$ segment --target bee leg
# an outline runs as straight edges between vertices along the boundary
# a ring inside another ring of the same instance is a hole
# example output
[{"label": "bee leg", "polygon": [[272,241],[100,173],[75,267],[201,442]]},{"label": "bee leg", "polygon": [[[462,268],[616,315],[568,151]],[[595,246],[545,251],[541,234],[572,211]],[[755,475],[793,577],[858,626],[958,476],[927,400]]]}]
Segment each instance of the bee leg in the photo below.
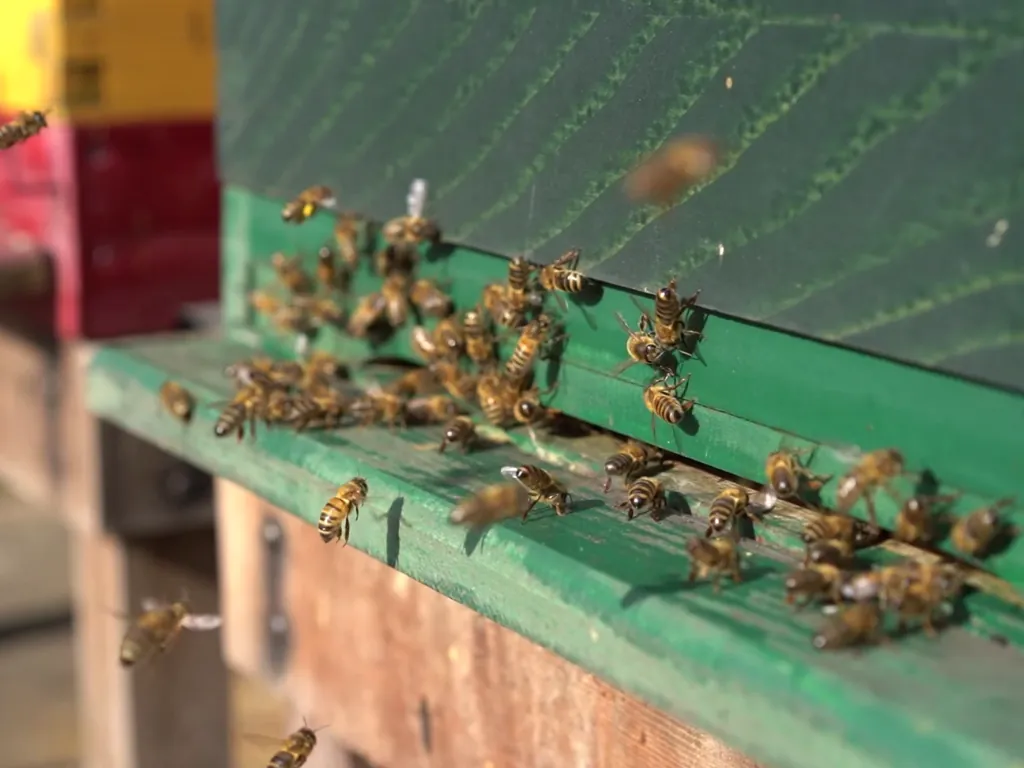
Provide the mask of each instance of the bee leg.
[{"label": "bee leg", "polygon": [[695,563],[691,565],[687,580],[692,583],[696,580],[698,573],[698,565]]},{"label": "bee leg", "polygon": [[923,628],[927,636],[933,638],[938,636],[938,632],[934,624],[932,614],[929,612],[923,616]]},{"label": "bee leg", "polygon": [[876,528],[878,527],[873,495],[870,492],[865,495],[865,502],[867,509],[870,522],[872,526]]},{"label": "bee leg", "polygon": [[347,516],[343,524],[343,536],[344,542],[343,546],[347,546],[349,540],[350,532],[350,522]]},{"label": "bee leg", "polygon": [[712,591],[716,594],[720,593],[721,589],[720,578],[721,580],[721,573],[716,570],[712,577]]},{"label": "bee leg", "polygon": [[359,512],[360,508],[359,505],[353,504],[352,506],[355,517],[355,519],[359,519]]},{"label": "bee leg", "polygon": [[529,504],[524,511],[521,518],[521,522],[525,522],[529,513],[532,509],[537,503],[538,499],[532,499]]},{"label": "bee leg", "polygon": [[741,573],[738,561],[734,561],[732,565],[731,572],[732,577],[735,583],[742,583],[742,573]]},{"label": "bee leg", "polygon": [[438,453],[444,453],[448,443],[447,438],[443,439],[438,447]]},{"label": "bee leg", "polygon": [[611,486],[612,480],[612,475],[606,475],[605,481],[603,485],[603,493],[608,493]]},{"label": "bee leg", "polygon": [[714,531],[713,527],[709,524],[705,531],[704,536],[704,538],[710,538],[712,535]]}]

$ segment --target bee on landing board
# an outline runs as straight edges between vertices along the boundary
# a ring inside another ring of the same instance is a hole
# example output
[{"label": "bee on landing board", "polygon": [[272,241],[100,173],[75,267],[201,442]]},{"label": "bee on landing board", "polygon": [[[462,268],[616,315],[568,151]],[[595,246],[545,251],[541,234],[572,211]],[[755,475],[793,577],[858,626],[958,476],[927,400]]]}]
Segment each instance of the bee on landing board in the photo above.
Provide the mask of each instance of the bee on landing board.
[{"label": "bee on landing board", "polygon": [[505,477],[515,480],[523,486],[529,494],[530,502],[522,514],[522,520],[525,521],[530,511],[537,503],[542,501],[551,505],[558,516],[563,516],[569,513],[572,498],[564,486],[546,471],[534,465],[523,465],[518,467],[508,466],[501,468],[501,474]]},{"label": "bee on landing board", "polygon": [[475,425],[469,416],[457,416],[445,426],[442,440],[438,448],[438,453],[443,453],[448,445],[457,445],[467,454],[477,439],[477,434]]},{"label": "bee on landing board", "polygon": [[540,403],[540,393],[538,388],[534,387],[520,393],[513,406],[513,416],[517,422],[531,428],[551,422],[559,412]]},{"label": "bee on landing board", "polygon": [[655,296],[655,311],[653,320],[645,313],[641,315],[640,328],[641,332],[653,331],[658,344],[665,349],[678,349],[688,358],[691,354],[681,349],[686,338],[703,336],[700,331],[686,329],[684,318],[685,311],[694,306],[700,294],[699,290],[685,300],[681,300],[676,290],[676,282],[673,278],[667,286],[660,289]]},{"label": "bee on landing board", "polygon": [[260,414],[267,393],[265,389],[255,383],[241,388],[235,395],[224,407],[215,423],[214,430],[215,437],[224,437],[234,432],[238,441],[242,440],[245,434],[246,421],[249,425],[251,438],[255,439],[256,421]]},{"label": "bee on landing board", "polygon": [[878,525],[873,498],[875,492],[879,487],[884,488],[892,497],[897,498],[891,484],[894,479],[905,474],[903,454],[895,449],[879,449],[863,455],[855,466],[839,480],[836,489],[836,512],[847,515],[859,499],[863,498],[868,511],[869,519],[872,525]]},{"label": "bee on landing board", "polygon": [[406,412],[409,420],[418,424],[432,424],[441,423],[451,419],[458,415],[459,407],[450,396],[443,395],[433,395],[410,399],[406,405]]},{"label": "bee on landing board", "polygon": [[604,465],[606,477],[603,489],[606,494],[609,489],[614,476],[622,476],[624,481],[627,486],[636,475],[652,467],[661,467],[664,463],[664,454],[656,447],[632,440],[628,440],[619,451],[606,459]]},{"label": "bee on landing board", "polygon": [[713,592],[720,592],[720,580],[723,575],[730,575],[736,584],[743,580],[739,565],[738,549],[735,540],[731,537],[722,537],[711,539],[692,537],[687,540],[686,549],[691,561],[691,567],[688,577],[689,582],[711,578]]},{"label": "bee on landing board", "polygon": [[839,567],[830,563],[815,563],[793,571],[785,579],[785,603],[793,605],[796,610],[805,607],[813,601],[819,599],[828,599],[837,604],[843,600],[841,592],[846,575]]},{"label": "bee on landing board", "polygon": [[159,398],[162,405],[171,415],[186,424],[190,422],[195,404],[195,399],[187,389],[175,381],[166,381],[159,389]]},{"label": "bee on landing board", "polygon": [[333,541],[343,541],[343,545],[348,545],[350,530],[350,519],[353,513],[358,520],[359,509],[366,499],[368,494],[368,486],[366,480],[360,477],[355,477],[338,488],[337,492],[326,503],[322,509],[318,524],[318,529],[321,539],[326,543]]},{"label": "bee on landing board", "polygon": [[882,612],[877,604],[865,602],[842,608],[838,613],[828,619],[822,628],[812,637],[812,645],[819,650],[833,650],[876,642],[882,639]]},{"label": "bee on landing board", "polygon": [[517,390],[509,385],[503,377],[494,372],[487,372],[480,376],[477,382],[476,395],[481,408],[489,422],[495,426],[504,427],[514,423],[514,408],[519,396]]},{"label": "bee on landing board", "polygon": [[352,401],[348,410],[355,420],[364,427],[374,424],[382,424],[388,426],[392,431],[397,426],[405,426],[408,416],[406,399],[397,395],[379,388],[375,388]]},{"label": "bee on landing board", "polygon": [[681,399],[678,394],[679,388],[685,386],[689,379],[689,375],[677,380],[671,386],[666,381],[675,374],[667,373],[663,376],[653,381],[643,392],[643,400],[645,407],[651,412],[651,424],[652,440],[655,436],[655,419],[659,418],[672,426],[679,424],[692,409],[695,404],[694,400]]},{"label": "bee on landing board", "polygon": [[322,185],[314,185],[303,190],[299,195],[284,206],[281,213],[282,220],[287,223],[300,224],[306,221],[320,210],[335,208],[336,200],[334,193],[329,187]]},{"label": "bee on landing board", "polygon": [[750,500],[749,494],[745,489],[737,487],[730,487],[722,490],[711,502],[708,520],[708,525],[705,531],[705,537],[727,533],[734,533],[737,520],[742,516],[750,516],[749,510]]},{"label": "bee on landing board", "polygon": [[22,111],[12,120],[0,126],[0,150],[7,149],[25,141],[36,135],[48,126],[46,118],[47,111],[36,111],[30,112]]},{"label": "bee on landing board", "polygon": [[530,494],[520,483],[507,482],[489,485],[458,504],[449,517],[451,523],[478,527],[488,525],[502,520],[520,516],[530,502]]},{"label": "bee on landing board", "polygon": [[919,494],[908,498],[901,507],[897,516],[893,534],[894,538],[909,544],[928,544],[934,541],[936,535],[937,515],[934,510],[935,506],[951,502],[957,498],[959,494],[952,494],[940,496],[928,496]]},{"label": "bee on landing board", "polygon": [[910,562],[904,568],[904,578],[897,582],[897,587],[884,596],[884,604],[896,611],[898,619],[897,631],[904,632],[909,620],[920,620],[925,633],[932,638],[938,634],[935,625],[936,615],[959,597],[964,585],[965,577],[960,567],[953,563],[932,563]]},{"label": "bee on landing board", "polygon": [[1015,498],[1004,498],[986,507],[980,508],[957,520],[951,532],[951,542],[956,549],[969,556],[977,558],[984,558],[999,536],[1005,529],[1005,522],[999,514],[999,511],[1014,504]]},{"label": "bee on landing board", "polygon": [[567,305],[560,293],[578,294],[583,291],[586,286],[586,277],[576,269],[581,252],[577,247],[567,251],[550,264],[539,268],[538,280],[542,288],[555,296],[563,310],[567,310]]},{"label": "bee on landing board", "polygon": [[667,503],[665,491],[660,481],[647,477],[642,477],[629,484],[626,493],[626,499],[616,506],[627,510],[627,519],[631,520],[645,509],[649,509],[653,520],[660,520]]},{"label": "bee on landing board", "polygon": [[670,141],[632,171],[627,177],[625,183],[627,195],[634,200],[660,205],[668,205],[684,190],[698,183],[712,173],[718,162],[720,150],[715,141],[709,137],[698,135],[685,135]]},{"label": "bee on landing board", "polygon": [[448,360],[439,360],[430,364],[429,368],[438,382],[448,394],[459,400],[468,401],[472,400],[478,391],[478,379],[476,375],[464,371],[455,363]]},{"label": "bee on landing board", "polygon": [[815,490],[819,489],[831,477],[816,474],[801,464],[798,459],[798,454],[806,452],[801,450],[781,449],[770,454],[767,458],[765,464],[765,472],[769,485],[779,499],[790,499],[798,495],[802,481],[806,483],[808,487]]},{"label": "bee on landing board", "polygon": [[215,629],[221,625],[221,618],[216,615],[190,613],[186,601],[182,600],[170,603],[150,599],[143,601],[143,612],[133,620],[122,640],[119,656],[122,667],[131,667],[150,658],[155,654],[166,652],[182,630],[203,631]]}]

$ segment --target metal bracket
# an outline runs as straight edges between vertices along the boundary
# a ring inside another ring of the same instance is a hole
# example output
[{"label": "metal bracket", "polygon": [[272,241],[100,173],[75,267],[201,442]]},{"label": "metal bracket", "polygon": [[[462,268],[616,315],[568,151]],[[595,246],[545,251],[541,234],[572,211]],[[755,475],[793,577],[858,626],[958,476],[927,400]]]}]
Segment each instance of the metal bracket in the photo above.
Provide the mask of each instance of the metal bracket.
[{"label": "metal bracket", "polygon": [[265,554],[264,561],[265,595],[265,632],[266,666],[271,675],[278,676],[284,671],[288,660],[290,631],[290,625],[283,599],[283,585],[285,537],[283,528],[273,516],[266,516],[261,531]]}]

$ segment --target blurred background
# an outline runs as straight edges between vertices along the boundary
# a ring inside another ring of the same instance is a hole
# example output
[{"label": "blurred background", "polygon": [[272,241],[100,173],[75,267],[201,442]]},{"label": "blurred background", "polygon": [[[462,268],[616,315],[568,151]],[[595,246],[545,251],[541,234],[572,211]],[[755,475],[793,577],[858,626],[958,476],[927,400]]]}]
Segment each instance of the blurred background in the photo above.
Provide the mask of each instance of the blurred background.
[{"label": "blurred background", "polygon": [[[89,518],[101,495],[121,493],[127,478],[109,477],[101,482],[91,446],[104,437],[83,411],[77,365],[93,341],[217,325],[219,192],[214,165],[215,53],[212,0],[5,0],[0,6],[0,124],[16,120],[20,112],[46,111],[47,129],[0,154],[0,741],[0,768],[61,767],[82,764],[85,722],[77,702],[89,702],[89,637],[72,624],[73,604],[86,590],[80,577],[97,533]],[[286,732],[285,710],[273,692],[236,676],[230,684],[234,764],[261,765],[268,759],[267,746],[242,739],[243,732],[276,736]],[[211,505],[211,479],[166,458],[144,482],[169,506]],[[109,631],[124,631],[110,600]]]}]

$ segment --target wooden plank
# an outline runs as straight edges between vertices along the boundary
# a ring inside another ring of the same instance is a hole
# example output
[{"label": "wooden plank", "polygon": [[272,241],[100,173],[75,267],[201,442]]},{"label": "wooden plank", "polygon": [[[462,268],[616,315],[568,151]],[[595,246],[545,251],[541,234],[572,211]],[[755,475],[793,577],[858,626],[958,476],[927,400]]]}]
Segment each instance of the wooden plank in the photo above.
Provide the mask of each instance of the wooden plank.
[{"label": "wooden plank", "polygon": [[57,358],[51,345],[36,342],[0,326],[0,424],[0,484],[25,501],[40,509],[52,509],[54,498],[57,442],[56,431]]},{"label": "wooden plank", "polygon": [[168,768],[184,765],[226,765],[228,757],[227,678],[217,633],[185,633],[168,654],[130,673],[119,666],[118,653],[125,625],[115,614],[137,612],[144,597],[175,599],[185,590],[198,611],[215,611],[218,603],[215,542],[211,531],[189,532],[132,542],[101,533],[78,531],[73,535],[73,568],[75,595],[76,662],[79,678],[78,692],[81,723],[83,768]]},{"label": "wooden plank", "polygon": [[261,670],[263,625],[253,584],[260,583],[260,538],[264,515],[273,515],[285,527],[287,601],[293,629],[292,662],[282,686],[294,699],[301,715],[314,726],[328,723],[344,744],[380,766],[454,766],[469,765],[610,768],[752,768],[755,764],[713,738],[625,694],[531,642],[355,550],[323,545],[309,526],[226,481],[218,481],[218,514],[221,527],[221,573],[232,572],[232,582],[225,582],[225,654],[231,667],[250,673]]},{"label": "wooden plank", "polygon": [[[809,641],[823,621],[814,611],[794,612],[782,603],[784,575],[795,566],[793,556],[753,541],[743,543],[746,579],[715,595],[706,585],[681,584],[687,541],[703,532],[708,501],[721,489],[721,477],[686,463],[672,470],[694,515],[679,514],[659,524],[642,517],[627,524],[611,505],[590,462],[554,465],[568,457],[538,445],[536,455],[504,443],[466,456],[417,449],[437,442],[437,429],[350,428],[332,433],[269,431],[255,441],[225,442],[212,433],[219,409],[207,405],[228,393],[223,367],[256,351],[231,340],[179,344],[151,341],[126,349],[106,349],[91,369],[90,404],[97,412],[224,477],[240,483],[309,523],[343,478],[362,475],[374,489],[353,532],[350,546],[396,566],[404,573],[549,648],[650,703],[779,768],[814,766],[827,759],[834,768],[916,765],[926,758],[936,766],[1012,765],[1020,751],[1011,708],[987,709],[993,697],[1019,702],[1023,688],[1019,645],[991,643],[971,624],[950,627],[935,641],[917,633],[863,655],[819,653]],[[557,518],[542,511],[526,525],[511,521],[490,528],[483,545],[467,557],[466,535],[445,521],[454,503],[499,475],[500,467],[528,463],[547,467],[565,480],[575,499],[575,514]],[[157,405],[156,390],[168,374],[189,386],[202,403],[186,430]],[[396,509],[407,526],[399,526],[400,554],[393,545]],[[590,437],[578,441],[611,447],[611,437]],[[986,595],[973,595],[966,604],[972,613]],[[773,511],[762,527],[778,524]]]}]

